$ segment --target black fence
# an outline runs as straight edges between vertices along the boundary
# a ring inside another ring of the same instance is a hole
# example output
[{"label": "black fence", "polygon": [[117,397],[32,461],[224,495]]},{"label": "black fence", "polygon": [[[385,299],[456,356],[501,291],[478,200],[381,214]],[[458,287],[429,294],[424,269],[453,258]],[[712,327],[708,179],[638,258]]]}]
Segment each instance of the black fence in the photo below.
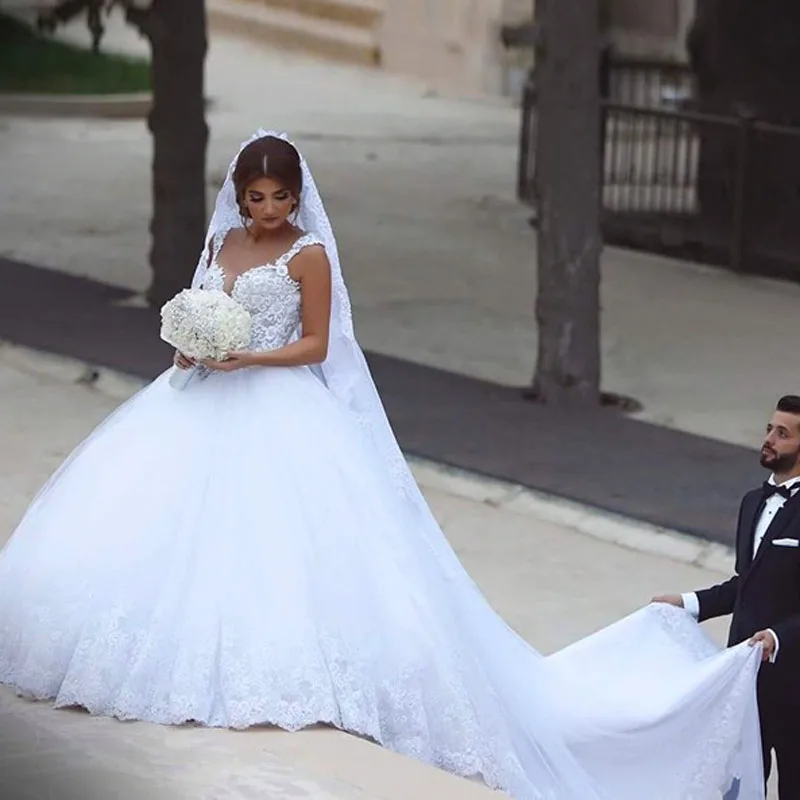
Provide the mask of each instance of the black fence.
[{"label": "black fence", "polygon": [[[601,96],[608,102],[639,108],[681,108],[690,103],[694,88],[694,78],[688,66],[677,62],[615,56],[605,49],[600,56],[600,82]],[[523,90],[518,173],[518,195],[524,202],[533,203],[532,191],[534,174],[534,160],[536,126],[535,75],[531,73]]]},{"label": "black fence", "polygon": [[[691,109],[691,77],[685,68],[659,71],[611,68],[603,105],[603,229],[606,243],[769,275],[800,279],[800,128],[774,125],[744,117],[726,117],[697,113]],[[529,82],[523,99],[518,178],[518,197],[535,209],[534,195],[536,118],[534,81]]]},{"label": "black fence", "polygon": [[531,75],[523,88],[520,119],[520,127],[517,172],[517,195],[520,200],[535,209],[535,162],[536,140],[536,94],[533,75]]},{"label": "black fence", "polygon": [[603,98],[611,102],[639,107],[664,107],[681,108],[690,101],[694,94],[694,77],[688,65],[677,62],[614,56],[610,56],[606,67],[601,72],[601,86]]},{"label": "black fence", "polygon": [[744,117],[727,117],[661,109],[644,109],[605,103],[603,180],[603,219],[605,239],[610,243],[731,267],[736,270],[800,279],[800,128],[774,125]]}]

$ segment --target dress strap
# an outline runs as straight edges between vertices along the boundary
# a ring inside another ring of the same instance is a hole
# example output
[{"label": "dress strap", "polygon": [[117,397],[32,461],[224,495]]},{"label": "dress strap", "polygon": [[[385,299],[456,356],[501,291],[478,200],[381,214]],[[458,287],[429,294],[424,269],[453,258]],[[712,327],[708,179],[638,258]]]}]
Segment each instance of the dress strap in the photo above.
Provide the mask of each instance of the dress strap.
[{"label": "dress strap", "polygon": [[322,240],[315,233],[305,233],[300,237],[284,255],[280,257],[277,263],[286,265],[303,249],[309,246],[323,244]]}]

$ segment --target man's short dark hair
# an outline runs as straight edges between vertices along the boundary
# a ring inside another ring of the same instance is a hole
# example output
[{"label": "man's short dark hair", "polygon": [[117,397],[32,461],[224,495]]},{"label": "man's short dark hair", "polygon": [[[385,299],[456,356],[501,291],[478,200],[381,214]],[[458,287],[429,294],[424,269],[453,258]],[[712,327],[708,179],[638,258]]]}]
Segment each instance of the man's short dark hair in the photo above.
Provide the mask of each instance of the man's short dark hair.
[{"label": "man's short dark hair", "polygon": [[793,414],[800,416],[800,396],[794,395],[787,395],[780,398],[777,404],[776,410],[780,412]]}]

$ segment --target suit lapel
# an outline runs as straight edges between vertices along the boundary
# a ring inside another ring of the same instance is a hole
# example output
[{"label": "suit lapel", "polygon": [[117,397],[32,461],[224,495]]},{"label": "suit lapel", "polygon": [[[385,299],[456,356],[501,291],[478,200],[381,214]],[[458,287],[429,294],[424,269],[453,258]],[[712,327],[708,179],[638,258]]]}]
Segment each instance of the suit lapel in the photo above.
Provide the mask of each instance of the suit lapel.
[{"label": "suit lapel", "polygon": [[[761,561],[771,541],[779,537],[788,526],[796,517],[800,508],[800,492],[796,492],[794,496],[785,502],[783,506],[773,519],[766,532],[761,543],[751,566],[753,568]],[[750,538],[751,546],[751,551],[754,544],[755,526],[755,522],[759,518],[757,513],[753,525],[753,532]],[[759,502],[758,509],[763,508],[763,504]]]},{"label": "suit lapel", "polygon": [[762,492],[756,491],[746,495],[742,511],[741,529],[739,541],[741,550],[739,554],[742,564],[749,568],[753,559],[753,552],[757,522],[764,507],[764,500]]}]

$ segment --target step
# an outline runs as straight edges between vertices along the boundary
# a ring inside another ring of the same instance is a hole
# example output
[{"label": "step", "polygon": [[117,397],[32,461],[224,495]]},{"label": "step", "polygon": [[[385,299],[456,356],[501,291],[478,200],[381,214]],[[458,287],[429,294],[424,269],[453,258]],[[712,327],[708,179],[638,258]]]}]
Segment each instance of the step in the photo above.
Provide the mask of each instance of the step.
[{"label": "step", "polygon": [[308,16],[297,11],[270,7],[252,0],[208,0],[207,9],[210,30],[244,37],[256,42],[286,50],[300,51],[328,59],[367,66],[378,66],[380,62],[380,50],[376,36],[373,31],[339,22]]},{"label": "step", "polygon": [[373,31],[377,29],[383,16],[385,3],[378,0],[246,0],[252,3],[270,8],[292,11],[311,17],[345,24],[355,27],[368,29]]}]

